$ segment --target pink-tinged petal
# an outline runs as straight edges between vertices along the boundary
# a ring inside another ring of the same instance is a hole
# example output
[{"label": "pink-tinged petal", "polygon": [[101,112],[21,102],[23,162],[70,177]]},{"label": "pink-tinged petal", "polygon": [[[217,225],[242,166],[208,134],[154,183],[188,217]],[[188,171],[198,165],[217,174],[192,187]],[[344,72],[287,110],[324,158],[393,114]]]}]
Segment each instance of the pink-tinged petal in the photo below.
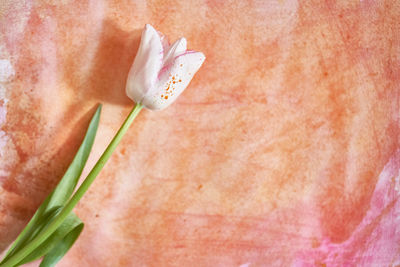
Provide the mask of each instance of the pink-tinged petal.
[{"label": "pink-tinged petal", "polygon": [[183,92],[190,82],[195,74],[201,66],[205,59],[204,53],[199,52],[189,51],[175,58],[174,62],[161,70],[159,77],[158,85],[156,86],[157,90],[151,91],[143,101],[143,104],[148,108],[154,110],[160,110],[165,108],[175,101],[178,96]]},{"label": "pink-tinged petal", "polygon": [[145,28],[142,33],[141,42],[135,59],[128,76],[126,91],[127,95],[136,102],[140,102],[144,96],[155,84],[159,70],[161,69],[163,57],[163,44],[157,31],[150,25],[146,24]]},{"label": "pink-tinged petal", "polygon": [[177,56],[181,55],[186,52],[187,46],[187,42],[185,38],[183,37],[179,39],[169,48],[169,49],[165,54],[163,62],[163,65],[166,66],[172,63],[172,62]]},{"label": "pink-tinged petal", "polygon": [[170,47],[170,43],[169,42],[168,37],[165,36],[162,32],[158,31],[157,32],[160,38],[163,48],[163,50],[164,58]]}]

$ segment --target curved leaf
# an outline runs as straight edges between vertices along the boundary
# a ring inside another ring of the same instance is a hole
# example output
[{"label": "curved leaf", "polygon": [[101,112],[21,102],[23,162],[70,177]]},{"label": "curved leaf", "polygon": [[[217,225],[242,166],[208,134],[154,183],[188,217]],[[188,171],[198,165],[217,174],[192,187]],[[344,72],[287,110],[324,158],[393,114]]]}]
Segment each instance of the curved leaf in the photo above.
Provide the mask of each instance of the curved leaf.
[{"label": "curved leaf", "polygon": [[[74,213],[70,213],[57,230],[48,238],[43,242],[30,254],[21,261],[19,265],[25,264],[36,260],[48,254],[50,255],[48,260],[45,262],[51,263],[53,262],[54,264],[67,252],[81,232],[83,228],[83,223]],[[46,227],[43,228],[43,232]]]},{"label": "curved leaf", "polygon": [[99,122],[102,105],[99,105],[95,113],[92,118],[83,141],[78,151],[68,169],[57,186],[41,205],[27,225],[17,238],[4,257],[0,264],[4,262],[21,248],[27,244],[37,232],[37,228],[41,225],[43,225],[43,221],[44,217],[48,216],[47,212],[53,209],[54,207],[65,204],[72,194],[76,186],[80,176],[86,163],[94,141]]},{"label": "curved leaf", "polygon": [[56,265],[61,258],[65,255],[75,242],[79,236],[83,229],[84,225],[85,224],[81,223],[71,230],[64,238],[61,242],[57,243],[55,247],[50,251],[46,254],[39,267],[52,267]]}]

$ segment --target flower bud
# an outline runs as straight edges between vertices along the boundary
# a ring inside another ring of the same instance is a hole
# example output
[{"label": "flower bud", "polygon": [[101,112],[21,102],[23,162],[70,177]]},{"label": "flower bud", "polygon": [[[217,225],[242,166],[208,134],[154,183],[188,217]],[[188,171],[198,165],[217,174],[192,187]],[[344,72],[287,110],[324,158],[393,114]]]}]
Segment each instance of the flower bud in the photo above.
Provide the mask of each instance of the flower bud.
[{"label": "flower bud", "polygon": [[195,74],[201,66],[205,59],[204,54],[200,52],[190,51],[186,49],[186,38],[181,38],[171,45],[169,45],[165,37],[151,26],[147,23],[142,33],[141,42],[135,59],[128,76],[126,90],[127,96],[137,103],[141,103],[145,107],[152,110],[160,110],[165,108],[175,101],[179,95],[183,92],[190,82]]}]

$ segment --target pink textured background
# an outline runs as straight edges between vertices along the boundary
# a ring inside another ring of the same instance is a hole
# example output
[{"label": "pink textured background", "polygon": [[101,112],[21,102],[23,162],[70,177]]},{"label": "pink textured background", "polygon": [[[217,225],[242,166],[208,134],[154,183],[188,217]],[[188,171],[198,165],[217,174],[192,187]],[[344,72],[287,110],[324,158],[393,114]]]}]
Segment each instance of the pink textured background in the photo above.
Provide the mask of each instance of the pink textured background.
[{"label": "pink textured background", "polygon": [[0,6],[0,251],[9,245],[65,171],[81,141],[86,127],[97,103],[104,103],[100,128],[86,174],[109,142],[133,104],[124,94],[126,77],[138,47],[141,29],[149,22],[173,40],[183,35],[188,39],[189,48],[204,52],[207,60],[186,91],[171,107],[161,112],[142,111],[106,167],[76,209],[77,214],[87,223],[82,236],[58,266],[366,266],[395,266],[400,264],[400,187],[399,183],[400,155],[400,2],[396,0],[324,1],[273,0],[267,1],[50,1],[17,1],[5,0]]}]

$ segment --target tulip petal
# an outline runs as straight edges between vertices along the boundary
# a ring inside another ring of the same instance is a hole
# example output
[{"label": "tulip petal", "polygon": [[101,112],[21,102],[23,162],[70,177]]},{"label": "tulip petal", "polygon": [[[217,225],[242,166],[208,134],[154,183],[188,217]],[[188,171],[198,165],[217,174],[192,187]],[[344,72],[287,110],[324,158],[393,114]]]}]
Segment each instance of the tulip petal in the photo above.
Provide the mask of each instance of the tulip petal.
[{"label": "tulip petal", "polygon": [[160,38],[163,48],[164,54],[164,59],[166,54],[169,50],[170,46],[168,39],[162,32],[158,31],[157,32]]},{"label": "tulip petal", "polygon": [[174,59],[178,56],[184,53],[186,53],[185,52],[187,48],[187,42],[185,38],[183,37],[179,39],[173,44],[172,44],[168,51],[166,52],[164,57],[163,64],[165,66],[171,64]]},{"label": "tulip petal", "polygon": [[127,81],[126,92],[129,97],[136,102],[140,102],[146,94],[149,91],[153,88],[157,80],[158,73],[162,67],[163,57],[164,54],[162,41],[157,31],[150,25],[146,24],[145,28],[142,33],[141,42],[133,64],[130,70]]},{"label": "tulip petal", "polygon": [[159,75],[158,86],[154,87],[160,89],[149,91],[143,101],[144,106],[149,109],[156,110],[164,109],[176,100],[177,97],[183,92],[190,82],[195,74],[201,66],[205,59],[204,54],[200,52],[189,51],[175,58],[171,65],[164,66]]}]

